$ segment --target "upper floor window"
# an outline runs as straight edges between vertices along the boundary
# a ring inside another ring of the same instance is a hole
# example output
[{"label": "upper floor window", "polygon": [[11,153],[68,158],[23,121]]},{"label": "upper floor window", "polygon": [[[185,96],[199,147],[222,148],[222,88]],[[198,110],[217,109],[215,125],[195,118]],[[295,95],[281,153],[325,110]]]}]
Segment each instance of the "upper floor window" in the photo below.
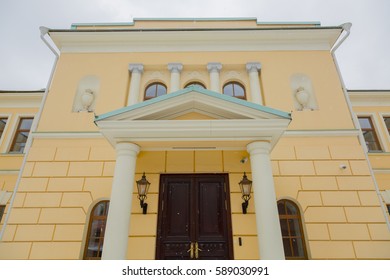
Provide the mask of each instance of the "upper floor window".
[{"label": "upper floor window", "polygon": [[369,152],[382,151],[377,134],[373,125],[373,123],[371,117],[358,117],[359,122],[366,144]]},{"label": "upper floor window", "polygon": [[385,124],[389,134],[390,134],[390,117],[383,117]]},{"label": "upper floor window", "polygon": [[104,239],[105,234],[105,230],[108,212],[109,206],[109,201],[101,201],[95,205],[91,212],[89,224],[85,250],[84,251],[84,259],[91,260],[101,259]]},{"label": "upper floor window", "polygon": [[237,82],[230,82],[226,84],[225,84],[223,88],[223,94],[241,99],[246,100],[246,96],[245,89],[243,85]]},{"label": "upper floor window", "polygon": [[284,250],[286,259],[308,259],[305,241],[303,232],[302,223],[300,212],[298,206],[290,200],[281,200],[277,202],[278,208],[281,229],[283,241]]},{"label": "upper floor window", "polygon": [[7,121],[7,118],[0,118],[0,139],[1,139],[3,132],[4,132]]},{"label": "upper floor window", "polygon": [[32,124],[33,120],[32,116],[27,118],[21,118],[18,125],[12,144],[10,150],[10,152],[23,153],[30,131]]},{"label": "upper floor window", "polygon": [[145,91],[144,100],[148,100],[165,94],[167,93],[167,89],[165,85],[161,83],[155,82],[157,83],[153,83],[148,86]]},{"label": "upper floor window", "polygon": [[205,85],[199,82],[191,82],[189,83],[184,87],[187,88],[191,86],[194,86],[199,87],[205,89],[206,89]]}]

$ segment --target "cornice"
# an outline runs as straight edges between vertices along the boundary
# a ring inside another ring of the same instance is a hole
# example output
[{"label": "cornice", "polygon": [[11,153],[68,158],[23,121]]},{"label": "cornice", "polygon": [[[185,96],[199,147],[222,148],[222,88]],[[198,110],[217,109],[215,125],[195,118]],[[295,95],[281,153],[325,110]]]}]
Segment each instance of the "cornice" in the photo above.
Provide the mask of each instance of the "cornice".
[{"label": "cornice", "polygon": [[330,50],[339,37],[342,31],[342,27],[294,27],[287,28],[257,28],[223,29],[123,29],[101,30],[92,29],[70,30],[50,30],[49,33],[53,41],[61,52],[79,52],[83,53],[94,52],[166,52],[189,51],[260,51],[283,50]]},{"label": "cornice", "polygon": [[43,97],[44,91],[0,91],[0,108],[38,108],[41,106],[41,102]]},{"label": "cornice", "polygon": [[390,90],[360,90],[362,91],[354,90],[348,91],[349,98],[353,106],[390,106]]}]

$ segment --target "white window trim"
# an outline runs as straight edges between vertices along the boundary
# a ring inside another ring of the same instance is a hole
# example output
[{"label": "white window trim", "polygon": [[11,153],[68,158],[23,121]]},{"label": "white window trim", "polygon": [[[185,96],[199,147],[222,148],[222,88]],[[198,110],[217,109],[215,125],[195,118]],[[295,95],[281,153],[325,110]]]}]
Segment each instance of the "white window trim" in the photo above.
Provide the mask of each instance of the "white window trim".
[{"label": "white window trim", "polygon": [[12,114],[0,114],[0,118],[7,118],[7,120],[6,124],[4,128],[3,134],[0,139],[0,148],[5,141],[4,138],[5,140],[7,133],[9,125],[10,127],[10,123],[12,120]]},{"label": "white window trim", "polygon": [[[20,113],[16,114],[15,115],[14,119],[12,122],[11,131],[8,135],[6,142],[5,148],[3,150],[4,153],[13,154],[24,154],[24,152],[22,153],[10,152],[11,146],[13,142],[17,129],[18,126],[20,122],[21,118],[34,118],[35,116],[35,114],[27,113],[18,114]],[[30,130],[29,136],[28,138],[32,137],[31,136],[31,128]]]},{"label": "white window trim", "polygon": [[[386,139],[381,128],[379,124],[380,122],[377,115],[375,113],[369,112],[359,112],[358,114],[357,112],[357,117],[370,117],[376,133],[377,135],[378,140],[383,152],[389,152],[387,147],[385,139]],[[372,152],[368,151],[368,153],[382,153],[380,152]],[[383,122],[383,117],[382,120]]]},{"label": "white window trim", "polygon": [[388,132],[386,124],[384,120],[385,116],[386,117],[390,118],[390,113],[386,112],[381,112],[379,113],[382,125],[385,132],[384,132],[386,136],[387,137],[385,137],[388,142],[390,142],[390,132]]}]

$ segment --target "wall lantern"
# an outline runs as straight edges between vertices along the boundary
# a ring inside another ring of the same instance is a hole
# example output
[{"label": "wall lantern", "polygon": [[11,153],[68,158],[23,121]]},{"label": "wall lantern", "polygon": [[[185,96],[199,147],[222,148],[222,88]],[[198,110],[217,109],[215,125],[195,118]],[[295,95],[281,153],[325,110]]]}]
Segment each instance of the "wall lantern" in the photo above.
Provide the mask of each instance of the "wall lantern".
[{"label": "wall lantern", "polygon": [[145,173],[143,173],[143,175],[141,179],[137,181],[136,180],[138,192],[138,198],[140,201],[140,205],[143,210],[143,214],[146,214],[147,212],[147,208],[148,204],[144,202],[147,197],[147,193],[150,185],[150,183],[146,178]]},{"label": "wall lantern", "polygon": [[248,179],[245,172],[244,173],[242,180],[239,182],[240,190],[241,188],[242,197],[244,201],[242,204],[242,210],[243,214],[246,214],[247,212],[248,204],[249,204],[248,202],[251,197],[250,192],[251,194],[252,182],[252,181]]}]

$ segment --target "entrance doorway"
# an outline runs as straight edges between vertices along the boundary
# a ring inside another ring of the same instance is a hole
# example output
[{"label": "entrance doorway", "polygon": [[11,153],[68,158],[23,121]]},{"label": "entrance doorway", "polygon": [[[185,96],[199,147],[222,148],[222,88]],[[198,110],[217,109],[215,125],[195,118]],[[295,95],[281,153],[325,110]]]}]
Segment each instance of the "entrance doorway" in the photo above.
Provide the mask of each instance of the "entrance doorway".
[{"label": "entrance doorway", "polygon": [[156,259],[212,259],[216,260],[221,259],[233,259],[232,237],[230,207],[230,202],[228,178],[228,174],[165,174],[160,176],[160,186],[158,220],[156,250]]}]

